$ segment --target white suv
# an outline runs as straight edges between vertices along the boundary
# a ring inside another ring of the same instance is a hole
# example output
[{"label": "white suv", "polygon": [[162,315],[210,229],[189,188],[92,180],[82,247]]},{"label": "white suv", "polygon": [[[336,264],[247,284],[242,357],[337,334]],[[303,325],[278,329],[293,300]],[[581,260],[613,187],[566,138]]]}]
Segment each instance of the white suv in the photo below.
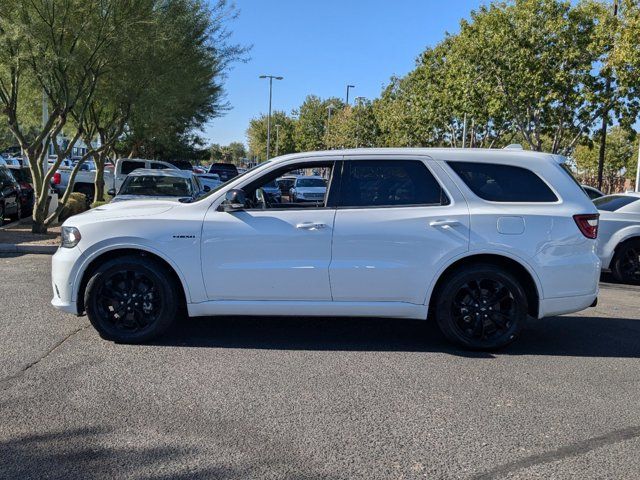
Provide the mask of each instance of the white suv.
[{"label": "white suv", "polygon": [[[528,316],[538,318],[582,310],[596,302],[600,264],[595,252],[598,221],[597,210],[564,166],[563,156],[512,150],[400,149],[369,149],[292,154],[266,162],[218,187],[191,204],[162,201],[131,201],[102,206],[67,220],[62,229],[62,245],[53,258],[53,306],[68,312],[87,315],[102,337],[121,342],[143,342],[163,332],[185,307],[190,316],[228,315],[363,316],[436,319],[446,337],[469,348],[490,349],[504,346],[517,337]],[[294,171],[326,178],[327,191],[321,202],[273,201],[260,187]]]}]

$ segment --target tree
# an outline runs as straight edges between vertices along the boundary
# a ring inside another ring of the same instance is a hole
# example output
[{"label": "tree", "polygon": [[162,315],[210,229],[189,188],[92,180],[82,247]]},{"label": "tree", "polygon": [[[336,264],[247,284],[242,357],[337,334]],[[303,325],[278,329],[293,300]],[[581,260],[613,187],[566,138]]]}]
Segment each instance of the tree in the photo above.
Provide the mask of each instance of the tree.
[{"label": "tree", "polygon": [[[126,35],[142,31],[149,9],[147,0],[118,1],[78,0],[37,0],[17,3],[10,0],[0,0],[0,106],[9,128],[28,160],[34,184],[35,202],[33,217],[33,232],[45,232],[48,225],[56,218],[55,214],[47,216],[48,184],[63,159],[69,155],[75,143],[82,135],[82,119],[74,124],[68,123],[74,110],[78,119],[83,118],[101,80],[116,60],[112,53],[121,51],[133,40]],[[43,94],[49,103],[49,118],[32,138],[26,133],[21,115],[23,98],[42,98]],[[70,140],[64,147],[55,141],[65,128],[71,130]],[[50,145],[54,150],[58,158],[50,168],[45,167]]]},{"label": "tree", "polygon": [[377,122],[372,103],[369,101],[361,101],[354,107],[348,106],[338,111],[332,118],[328,129],[326,141],[328,148],[345,148],[374,147],[379,146],[380,138],[380,129]]},{"label": "tree", "polygon": [[314,95],[309,95],[294,114],[298,116],[295,128],[295,147],[297,151],[308,151],[321,150],[326,148],[325,139],[325,134],[328,118],[328,106],[333,106],[332,111],[343,108],[344,104],[340,99],[334,97],[323,100]]},{"label": "tree", "polygon": [[[635,134],[615,125],[610,131],[606,139],[606,154],[603,173],[603,191],[613,193],[622,189],[625,180],[635,181],[637,163],[638,145],[633,140]],[[595,185],[598,179],[599,163],[599,149],[593,145],[599,144],[600,139],[596,137],[593,141],[580,145],[576,148],[572,157],[576,165],[578,176],[583,183]]]},{"label": "tree", "polygon": [[456,43],[460,54],[466,58],[475,74],[473,78],[489,82],[493,87],[493,94],[503,103],[508,116],[529,148],[540,151],[545,136],[552,139],[550,150],[554,153],[568,153],[592,128],[600,110],[594,96],[601,88],[594,70],[603,53],[600,23],[603,13],[603,4],[596,2],[584,2],[576,5],[556,0],[517,0],[509,3],[495,3],[471,13],[471,21],[463,21]]},{"label": "tree", "polygon": [[[282,111],[273,111],[271,118],[272,133],[271,138],[271,151],[275,153],[276,149],[276,139],[278,144],[278,155],[296,152],[295,133],[295,126],[297,121]],[[266,160],[267,128],[267,115],[264,114],[251,120],[246,133],[249,147],[249,157],[256,158],[260,161]],[[275,125],[279,125],[278,129],[277,140]]]},{"label": "tree", "polygon": [[144,72],[144,92],[136,101],[127,124],[123,141],[118,146],[118,153],[131,157],[139,156],[169,159],[182,155],[203,143],[202,139],[194,133],[202,128],[206,122],[228,111],[228,105],[224,100],[223,82],[227,68],[231,62],[245,58],[246,48],[228,43],[229,33],[226,27],[227,21],[234,18],[237,12],[223,0],[219,0],[211,7],[201,0],[173,0],[160,3],[153,33],[148,39],[151,43],[150,53],[141,59]]}]

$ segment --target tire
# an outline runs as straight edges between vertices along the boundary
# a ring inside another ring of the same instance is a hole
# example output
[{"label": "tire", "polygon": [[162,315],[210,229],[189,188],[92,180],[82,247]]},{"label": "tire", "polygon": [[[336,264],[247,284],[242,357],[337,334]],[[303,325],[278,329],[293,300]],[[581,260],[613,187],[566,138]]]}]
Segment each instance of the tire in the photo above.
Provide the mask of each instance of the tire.
[{"label": "tire", "polygon": [[619,246],[612,261],[611,270],[615,279],[620,282],[627,284],[640,285],[640,239],[626,241],[626,242]]},{"label": "tire", "polygon": [[11,220],[13,221],[17,221],[21,219],[22,217],[22,207],[20,199],[17,199],[16,204],[16,212],[11,216]]},{"label": "tire", "polygon": [[460,268],[445,278],[442,285],[434,294],[436,299],[435,314],[438,325],[447,339],[466,348],[477,350],[494,350],[504,347],[514,341],[519,335],[526,321],[528,313],[527,297],[519,281],[510,273],[499,267],[489,264],[479,264]]},{"label": "tire", "polygon": [[178,294],[180,288],[165,267],[152,259],[140,256],[125,256],[104,263],[92,275],[86,287],[84,301],[88,318],[102,338],[120,343],[142,343],[157,337],[167,330],[176,318],[180,302]]}]

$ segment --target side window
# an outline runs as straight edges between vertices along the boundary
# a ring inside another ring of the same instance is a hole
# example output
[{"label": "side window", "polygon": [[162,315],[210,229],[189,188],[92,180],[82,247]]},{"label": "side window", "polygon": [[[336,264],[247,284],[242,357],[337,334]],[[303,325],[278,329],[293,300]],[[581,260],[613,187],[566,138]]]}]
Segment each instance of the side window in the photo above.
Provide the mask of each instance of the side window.
[{"label": "side window", "polygon": [[169,167],[163,164],[154,162],[151,162],[149,166],[150,169],[165,169],[169,168]]},{"label": "side window", "polygon": [[302,164],[296,164],[280,168],[265,175],[242,188],[245,192],[248,209],[279,209],[302,208],[319,208],[326,207],[329,194],[329,187],[334,167],[334,162],[307,162]]},{"label": "side window", "polygon": [[127,175],[133,171],[139,168],[144,168],[145,166],[144,162],[128,160],[126,160],[121,163],[121,172],[123,175]]},{"label": "side window", "polygon": [[446,205],[450,203],[446,194],[440,185],[423,162],[418,160],[354,160],[346,162],[340,189],[339,207],[377,207],[400,206]]},{"label": "side window", "polygon": [[533,172],[525,168],[508,165],[468,162],[448,162],[448,164],[474,194],[485,200],[497,202],[554,202],[558,199],[545,182]]}]

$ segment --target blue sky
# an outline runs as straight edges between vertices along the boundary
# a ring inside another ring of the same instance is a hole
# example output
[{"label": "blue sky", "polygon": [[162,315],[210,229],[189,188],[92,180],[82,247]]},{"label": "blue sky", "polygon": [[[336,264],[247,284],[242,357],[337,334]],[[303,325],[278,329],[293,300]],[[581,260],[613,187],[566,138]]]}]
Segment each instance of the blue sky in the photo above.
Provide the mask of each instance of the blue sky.
[{"label": "blue sky", "polygon": [[282,75],[285,80],[274,82],[273,109],[289,111],[301,104],[307,94],[314,94],[321,97],[338,96],[344,98],[346,85],[352,84],[357,86],[351,90],[350,97],[360,96],[375,98],[392,75],[404,75],[413,68],[416,58],[426,46],[433,45],[444,37],[445,32],[456,32],[461,18],[468,17],[471,10],[486,2],[481,0],[386,0],[317,0],[235,0],[241,16],[229,26],[233,32],[231,42],[253,46],[247,63],[234,65],[229,72],[226,82],[227,99],[232,108],[227,114],[210,122],[205,130],[204,137],[211,143],[227,144],[233,141],[246,142],[246,129],[250,119],[268,110],[268,81],[257,79],[260,74]]}]

